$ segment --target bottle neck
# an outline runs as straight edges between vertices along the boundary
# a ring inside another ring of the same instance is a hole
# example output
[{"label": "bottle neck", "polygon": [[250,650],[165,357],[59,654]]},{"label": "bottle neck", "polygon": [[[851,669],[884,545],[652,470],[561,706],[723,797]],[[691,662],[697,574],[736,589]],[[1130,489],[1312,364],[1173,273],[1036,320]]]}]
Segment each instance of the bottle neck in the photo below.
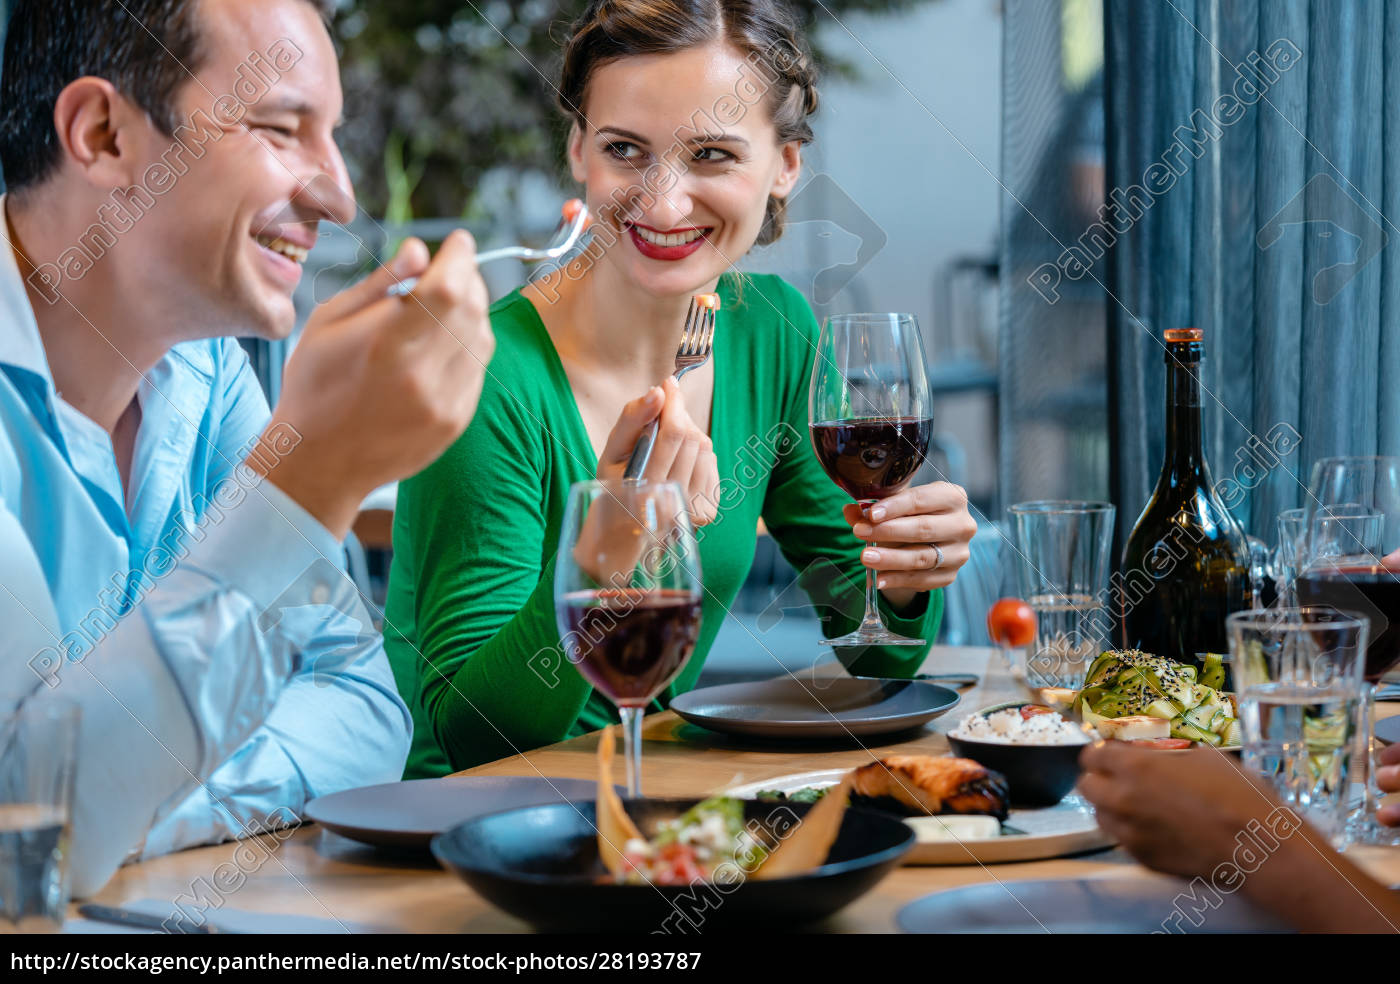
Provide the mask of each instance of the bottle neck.
[{"label": "bottle neck", "polygon": [[1205,479],[1206,468],[1203,449],[1202,419],[1199,375],[1199,352],[1181,351],[1189,346],[1169,346],[1167,361],[1166,446],[1163,476],[1175,476],[1178,480],[1194,476]]}]

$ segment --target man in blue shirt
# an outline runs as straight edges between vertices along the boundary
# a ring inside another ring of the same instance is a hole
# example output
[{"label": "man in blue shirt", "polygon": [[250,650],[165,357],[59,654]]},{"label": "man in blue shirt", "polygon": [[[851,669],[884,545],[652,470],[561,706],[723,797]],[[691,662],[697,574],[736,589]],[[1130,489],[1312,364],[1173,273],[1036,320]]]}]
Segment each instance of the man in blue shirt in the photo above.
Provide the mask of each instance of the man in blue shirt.
[{"label": "man in blue shirt", "polygon": [[[284,395],[270,412],[234,334],[282,339],[295,327],[292,295],[321,220],[345,223],[355,214],[348,176],[333,137],[342,99],[324,0],[20,0],[11,19],[0,82],[0,158],[8,189],[0,282],[0,695],[78,702],[83,712],[72,842],[75,891],[95,892],[124,859],[237,836],[296,821],[307,799],[339,789],[399,778],[412,729],[368,613],[343,574],[341,543],[365,494],[430,463],[471,418],[493,346],[472,239],[454,232],[431,263],[423,243],[409,240],[390,264],[314,312],[285,371]],[[411,276],[420,280],[407,297],[386,297],[387,287]]]}]

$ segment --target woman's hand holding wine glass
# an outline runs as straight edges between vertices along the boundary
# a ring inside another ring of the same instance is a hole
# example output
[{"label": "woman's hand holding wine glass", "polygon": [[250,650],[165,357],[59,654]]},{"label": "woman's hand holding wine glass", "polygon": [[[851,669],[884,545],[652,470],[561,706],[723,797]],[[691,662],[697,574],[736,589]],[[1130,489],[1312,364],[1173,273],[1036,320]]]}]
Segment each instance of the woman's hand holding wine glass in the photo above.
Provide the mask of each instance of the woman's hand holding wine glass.
[{"label": "woman's hand holding wine glass", "polygon": [[865,609],[860,626],[849,634],[824,641],[831,646],[924,645],[926,640],[906,638],[890,631],[882,622],[875,597],[882,588],[890,605],[905,608],[918,593],[947,583],[968,557],[967,545],[975,530],[962,489],[942,482],[910,489],[906,488],[926,457],[932,434],[931,399],[919,326],[912,315],[890,313],[833,316],[821,330],[809,391],[809,426],[814,453],[831,480],[856,501],[843,509],[855,535],[870,544],[861,553],[866,572]]},{"label": "woman's hand holding wine glass", "polygon": [[904,490],[873,505],[866,514],[857,502],[844,506],[844,516],[856,537],[873,545],[862,551],[862,563],[876,572],[876,586],[896,608],[909,605],[916,593],[948,586],[970,557],[970,542],[978,527],[969,511],[965,489],[951,483],[937,482]]}]

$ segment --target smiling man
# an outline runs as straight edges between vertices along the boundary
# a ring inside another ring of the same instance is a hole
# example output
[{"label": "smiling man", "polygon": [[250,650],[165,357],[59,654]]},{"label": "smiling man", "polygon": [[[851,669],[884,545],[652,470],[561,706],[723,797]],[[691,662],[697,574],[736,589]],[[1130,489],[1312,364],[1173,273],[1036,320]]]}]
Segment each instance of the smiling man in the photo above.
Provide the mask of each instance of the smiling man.
[{"label": "smiling man", "polygon": [[[0,254],[0,612],[0,695],[77,702],[83,710],[72,843],[75,890],[90,894],[125,860],[292,823],[312,796],[400,777],[412,729],[370,618],[343,574],[341,541],[368,491],[423,468],[464,429],[474,411],[493,346],[473,242],[454,232],[431,263],[423,243],[411,239],[389,265],[315,311],[285,372],[283,397],[270,412],[234,334],[284,339],[296,324],[292,296],[321,221],[347,222],[355,206],[333,132],[342,109],[336,57],[325,24],[330,0],[19,0],[10,23],[0,84],[0,156],[9,195],[1,199],[7,244]],[[386,288],[409,276],[420,280],[408,297],[386,297]]]}]

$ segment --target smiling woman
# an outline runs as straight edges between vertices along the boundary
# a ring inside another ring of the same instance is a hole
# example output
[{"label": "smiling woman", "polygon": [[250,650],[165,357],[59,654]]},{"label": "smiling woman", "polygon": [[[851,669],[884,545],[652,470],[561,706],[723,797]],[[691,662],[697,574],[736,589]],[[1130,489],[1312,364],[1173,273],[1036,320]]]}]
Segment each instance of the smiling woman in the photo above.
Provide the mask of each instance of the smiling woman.
[{"label": "smiling woman", "polygon": [[[890,516],[861,537],[882,542],[879,560],[863,554],[842,494],[824,476],[807,443],[807,393],[818,330],[806,299],[776,277],[742,277],[729,271],[755,245],[781,235],[784,202],[796,184],[817,98],[812,64],[789,7],[775,0],[608,0],[588,5],[565,52],[560,103],[571,124],[568,164],[596,221],[592,244],[578,260],[498,302],[492,313],[498,345],[475,422],[441,460],[400,488],[386,621],[386,643],[401,691],[417,717],[409,775],[441,774],[594,729],[617,718],[612,706],[564,659],[552,592],[560,526],[571,484],[583,480],[620,478],[640,432],[659,417],[658,433],[643,477],[679,483],[699,531],[705,597],[695,654],[658,700],[660,705],[692,687],[753,558],[759,518],[799,570],[831,636],[854,629],[861,611],[865,564],[882,568],[884,618],[899,633],[932,640],[942,608],[941,592],[965,559],[973,525],[960,488],[935,484],[885,501]],[[711,359],[678,382],[671,376],[690,298],[716,292],[721,300]],[[924,647],[838,650],[863,675],[910,676],[922,662]],[[934,570],[920,562],[928,543],[938,543],[947,562]]]},{"label": "smiling woman", "polygon": [[[684,6],[662,0],[638,0],[630,3],[594,4],[577,26],[566,53],[558,92],[560,107],[579,130],[586,131],[592,126],[587,110],[587,89],[597,69],[621,57],[673,54],[708,45],[722,32],[731,54],[742,56],[731,87],[709,104],[696,105],[687,121],[693,133],[673,133],[673,142],[683,146],[661,148],[683,152],[686,135],[694,139],[694,161],[722,165],[750,147],[742,133],[723,133],[722,124],[740,122],[756,104],[761,104],[778,145],[807,144],[814,138],[809,119],[818,107],[815,66],[798,37],[790,10],[778,3],[702,4],[698,14]],[[787,191],[769,195],[761,227],[752,245],[767,245],[780,237]],[[624,131],[610,131],[621,138],[612,151],[634,166],[647,158],[635,135]],[[691,88],[682,77],[679,87],[687,93]],[[599,138],[608,141],[607,131],[598,131]]]}]

